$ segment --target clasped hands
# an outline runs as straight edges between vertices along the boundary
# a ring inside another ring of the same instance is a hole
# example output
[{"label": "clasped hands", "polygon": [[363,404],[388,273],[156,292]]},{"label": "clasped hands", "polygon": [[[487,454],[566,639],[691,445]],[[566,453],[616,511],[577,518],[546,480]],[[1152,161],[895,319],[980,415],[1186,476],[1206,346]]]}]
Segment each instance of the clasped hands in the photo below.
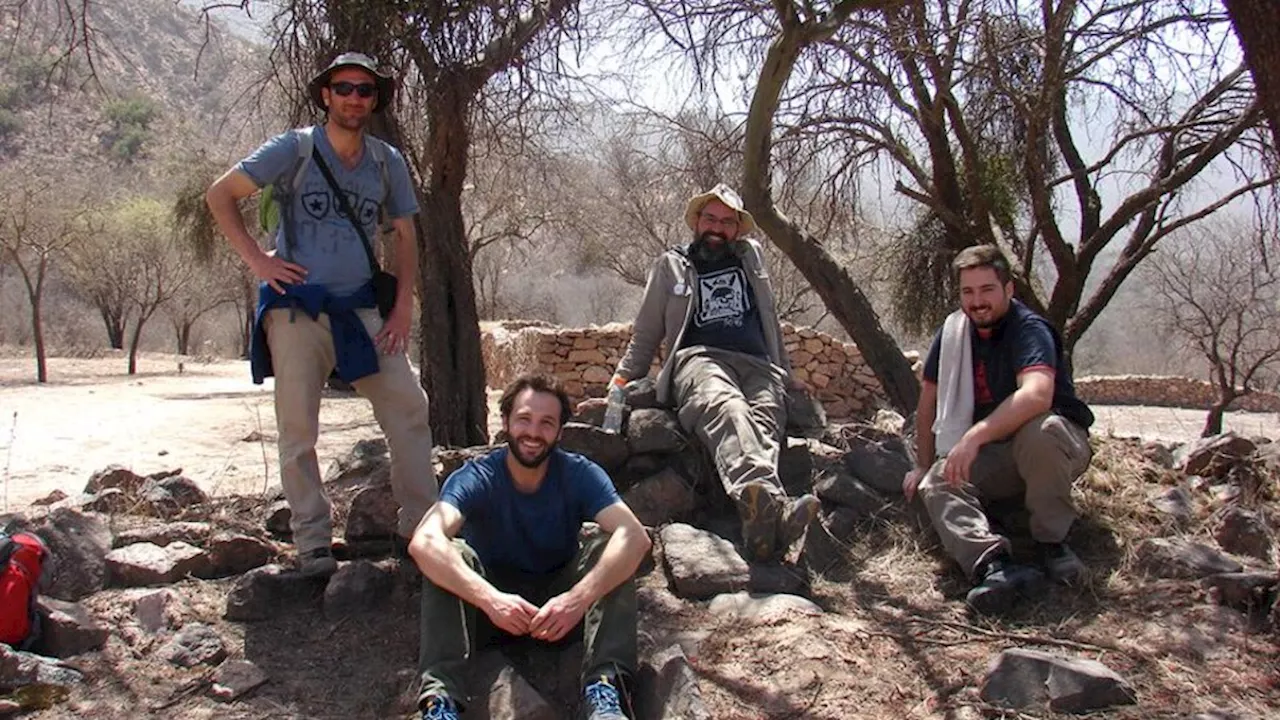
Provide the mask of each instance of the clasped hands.
[{"label": "clasped hands", "polygon": [[513,636],[528,636],[547,642],[555,642],[561,639],[581,622],[589,605],[571,591],[551,598],[540,608],[517,594],[498,592],[491,598],[486,608],[482,608],[490,620],[496,627]]}]

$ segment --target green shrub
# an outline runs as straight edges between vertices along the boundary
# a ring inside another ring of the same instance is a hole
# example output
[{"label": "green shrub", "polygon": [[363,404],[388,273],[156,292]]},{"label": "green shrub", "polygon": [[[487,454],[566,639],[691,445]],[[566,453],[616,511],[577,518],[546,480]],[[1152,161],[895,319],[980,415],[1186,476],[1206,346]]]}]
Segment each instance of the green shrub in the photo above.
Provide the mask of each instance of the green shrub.
[{"label": "green shrub", "polygon": [[131,125],[126,127],[116,136],[111,144],[111,154],[121,160],[128,161],[133,160],[141,150],[142,146],[149,137],[149,132],[144,128],[135,125]]},{"label": "green shrub", "polygon": [[110,101],[104,110],[105,118],[121,131],[132,126],[146,130],[157,114],[157,109],[152,102],[144,98],[132,98]]},{"label": "green shrub", "polygon": [[23,127],[23,123],[20,117],[11,110],[4,108],[0,108],[0,140],[6,139],[11,136],[16,134],[21,131]]}]

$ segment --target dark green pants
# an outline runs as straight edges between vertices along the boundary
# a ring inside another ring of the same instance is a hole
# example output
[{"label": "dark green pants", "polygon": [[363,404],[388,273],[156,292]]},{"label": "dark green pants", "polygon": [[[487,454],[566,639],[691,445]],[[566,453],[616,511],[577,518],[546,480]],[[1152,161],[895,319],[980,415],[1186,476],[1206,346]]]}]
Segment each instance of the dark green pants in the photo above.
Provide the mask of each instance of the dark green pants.
[{"label": "dark green pants", "polygon": [[[421,675],[420,701],[430,695],[447,695],[464,707],[470,702],[466,678],[470,661],[489,640],[507,635],[492,625],[484,613],[423,577],[422,585],[419,671]],[[637,605],[634,579],[629,579],[592,605],[585,614],[582,629],[585,646],[582,679],[586,679],[607,670],[626,675],[634,674],[637,663]],[[501,591],[518,594],[539,607],[551,598],[568,590],[597,563],[610,537],[604,534],[584,541],[575,557],[558,574],[542,576],[501,577],[487,573],[473,549],[462,539],[454,539],[454,545],[468,564]]]}]

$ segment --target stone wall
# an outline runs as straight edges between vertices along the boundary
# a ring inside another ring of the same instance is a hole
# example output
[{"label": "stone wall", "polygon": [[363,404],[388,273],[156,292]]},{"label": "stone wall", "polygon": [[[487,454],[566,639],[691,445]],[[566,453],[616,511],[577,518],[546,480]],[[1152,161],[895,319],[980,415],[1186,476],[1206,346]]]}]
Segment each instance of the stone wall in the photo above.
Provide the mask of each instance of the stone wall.
[{"label": "stone wall", "polygon": [[[562,328],[540,324],[501,322],[482,325],[482,342],[488,385],[495,388],[502,387],[523,372],[542,371],[559,377],[574,400],[602,396],[631,336],[631,325],[618,323],[584,328]],[[790,356],[796,377],[810,384],[831,420],[846,420],[869,417],[882,402],[880,386],[855,345],[807,327],[798,327],[783,323],[784,345]],[[662,358],[655,358],[650,374],[656,375]]]},{"label": "stone wall", "polygon": [[[1075,385],[1079,396],[1088,403],[1104,405],[1143,405],[1190,408],[1209,408],[1214,398],[1214,387],[1207,381],[1172,376],[1121,375],[1123,376],[1087,377],[1077,379]],[[1229,409],[1256,412],[1280,412],[1280,397],[1272,393],[1256,392],[1238,399],[1231,405]]]}]

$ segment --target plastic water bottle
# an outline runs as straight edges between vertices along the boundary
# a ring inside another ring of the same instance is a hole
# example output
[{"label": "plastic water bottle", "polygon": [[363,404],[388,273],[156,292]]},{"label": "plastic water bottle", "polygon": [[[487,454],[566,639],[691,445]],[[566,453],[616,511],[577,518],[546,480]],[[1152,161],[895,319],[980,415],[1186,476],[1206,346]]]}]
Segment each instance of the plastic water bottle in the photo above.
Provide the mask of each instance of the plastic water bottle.
[{"label": "plastic water bottle", "polygon": [[623,383],[620,379],[612,383],[607,395],[607,405],[602,429],[606,432],[616,434],[621,431],[623,411],[625,403],[625,393],[623,387]]}]

